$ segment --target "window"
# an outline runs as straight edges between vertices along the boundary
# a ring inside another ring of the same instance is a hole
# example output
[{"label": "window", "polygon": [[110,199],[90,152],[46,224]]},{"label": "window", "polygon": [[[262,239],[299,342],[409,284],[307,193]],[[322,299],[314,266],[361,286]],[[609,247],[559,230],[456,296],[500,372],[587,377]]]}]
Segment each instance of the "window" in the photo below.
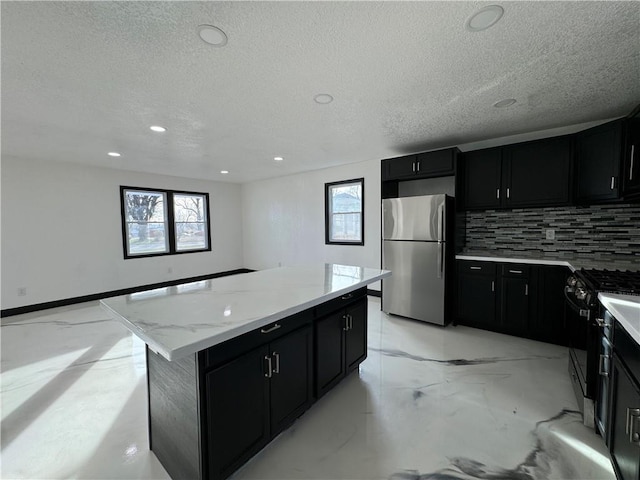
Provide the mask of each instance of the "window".
[{"label": "window", "polygon": [[325,244],[353,245],[364,245],[364,178],[325,184]]},{"label": "window", "polygon": [[148,189],[133,187],[121,187],[121,203],[124,256],[130,258],[164,255],[211,250],[209,219],[209,198],[207,193],[181,192],[168,190]]}]

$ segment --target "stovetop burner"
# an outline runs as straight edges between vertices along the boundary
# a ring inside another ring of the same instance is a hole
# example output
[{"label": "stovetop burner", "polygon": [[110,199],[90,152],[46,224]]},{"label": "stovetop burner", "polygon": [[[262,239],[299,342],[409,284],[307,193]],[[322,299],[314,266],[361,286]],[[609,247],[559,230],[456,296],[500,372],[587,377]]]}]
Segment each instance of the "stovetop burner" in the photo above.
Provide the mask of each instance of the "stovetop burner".
[{"label": "stovetop burner", "polygon": [[585,280],[593,290],[600,292],[609,292],[636,295],[640,295],[640,272],[612,270],[582,269],[580,272]]}]

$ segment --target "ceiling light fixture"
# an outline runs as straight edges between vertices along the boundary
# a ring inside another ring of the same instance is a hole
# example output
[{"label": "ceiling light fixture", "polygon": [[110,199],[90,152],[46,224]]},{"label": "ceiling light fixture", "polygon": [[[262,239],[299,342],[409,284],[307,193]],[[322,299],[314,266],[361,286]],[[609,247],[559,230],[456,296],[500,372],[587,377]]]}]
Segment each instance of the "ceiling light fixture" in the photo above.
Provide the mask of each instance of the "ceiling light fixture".
[{"label": "ceiling light fixture", "polygon": [[324,94],[319,94],[314,97],[314,101],[319,104],[327,104],[331,103],[334,99],[331,95],[322,93]]},{"label": "ceiling light fixture", "polygon": [[282,161],[284,160],[283,157],[277,156],[275,158],[274,156],[274,161]]},{"label": "ceiling light fixture", "polygon": [[159,126],[153,125],[155,126],[150,126],[150,130],[161,133],[166,132],[166,128],[161,126]]},{"label": "ceiling light fixture", "polygon": [[495,103],[493,107],[499,108],[503,108],[508,107],[516,103],[516,100],[512,98],[507,98],[509,99],[504,99]]},{"label": "ceiling light fixture", "polygon": [[489,28],[499,21],[503,15],[504,9],[498,5],[490,5],[481,9],[470,17],[469,17],[465,23],[466,30],[473,32],[483,31]]},{"label": "ceiling light fixture", "polygon": [[224,175],[228,174],[230,172],[227,170],[221,170],[220,173]]},{"label": "ceiling light fixture", "polygon": [[108,152],[108,156],[115,157],[120,157],[121,155],[120,153],[116,152]]},{"label": "ceiling light fixture", "polygon": [[218,47],[222,47],[226,45],[228,41],[228,38],[224,31],[219,28],[212,25],[199,25],[198,28],[198,34],[201,39],[206,43]]}]

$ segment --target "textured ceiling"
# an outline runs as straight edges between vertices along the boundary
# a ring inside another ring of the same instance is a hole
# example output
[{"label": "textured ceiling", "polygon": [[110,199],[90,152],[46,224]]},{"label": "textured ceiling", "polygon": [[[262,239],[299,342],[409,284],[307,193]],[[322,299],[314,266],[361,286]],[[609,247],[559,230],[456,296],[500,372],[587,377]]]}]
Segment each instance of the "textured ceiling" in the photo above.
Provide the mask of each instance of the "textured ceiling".
[{"label": "textured ceiling", "polygon": [[[640,2],[499,2],[506,13],[496,25],[483,32],[467,32],[463,23],[486,2],[14,2],[1,1],[1,112],[2,154],[21,158],[71,162],[190,177],[242,182],[533,131],[626,115],[640,100]],[[195,29],[201,24],[214,24],[225,31],[230,41],[222,49],[201,42]],[[329,93],[336,99],[329,105],[317,105],[312,98],[319,93]],[[497,109],[492,104],[504,98],[518,99],[513,107]],[[152,134],[150,124],[168,127],[166,134]],[[120,159],[106,156],[108,150],[122,152]],[[273,156],[284,156],[285,162],[274,163]]]}]

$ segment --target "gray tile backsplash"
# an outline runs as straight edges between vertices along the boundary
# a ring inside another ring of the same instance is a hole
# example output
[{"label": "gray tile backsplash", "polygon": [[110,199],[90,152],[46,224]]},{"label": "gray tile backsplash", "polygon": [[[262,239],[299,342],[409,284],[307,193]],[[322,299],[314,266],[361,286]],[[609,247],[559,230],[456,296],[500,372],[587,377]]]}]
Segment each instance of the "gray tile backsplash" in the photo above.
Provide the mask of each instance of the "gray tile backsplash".
[{"label": "gray tile backsplash", "polygon": [[[603,205],[584,207],[560,207],[533,209],[491,210],[479,212],[466,212],[466,251],[484,251],[497,254],[531,253],[542,253],[546,257],[586,257],[605,260],[611,257],[627,257],[630,262],[640,262],[640,205],[621,204],[623,205]],[[555,230],[555,240],[546,240],[546,229]]]}]

